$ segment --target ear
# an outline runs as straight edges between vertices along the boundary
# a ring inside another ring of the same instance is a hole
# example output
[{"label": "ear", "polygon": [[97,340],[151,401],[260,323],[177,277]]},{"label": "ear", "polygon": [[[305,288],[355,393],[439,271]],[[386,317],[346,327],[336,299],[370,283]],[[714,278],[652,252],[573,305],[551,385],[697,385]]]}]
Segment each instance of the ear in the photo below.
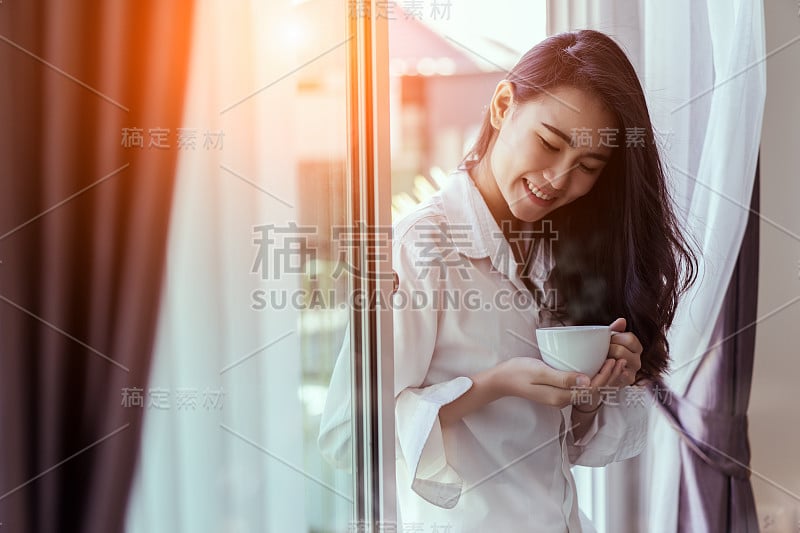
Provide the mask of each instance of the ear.
[{"label": "ear", "polygon": [[499,130],[504,119],[510,116],[514,103],[514,93],[513,84],[507,80],[502,80],[496,87],[495,91],[490,104],[490,120],[493,127]]}]

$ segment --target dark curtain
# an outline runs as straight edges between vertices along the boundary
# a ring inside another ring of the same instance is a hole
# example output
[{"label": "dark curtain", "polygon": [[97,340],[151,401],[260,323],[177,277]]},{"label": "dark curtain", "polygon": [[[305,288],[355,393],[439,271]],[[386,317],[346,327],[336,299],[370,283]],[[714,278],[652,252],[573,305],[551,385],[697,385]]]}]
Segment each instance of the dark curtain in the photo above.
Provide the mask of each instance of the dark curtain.
[{"label": "dark curtain", "polygon": [[[58,2],[25,0],[0,3],[0,418],[0,519],[2,531],[107,533],[123,531],[125,510],[137,456],[144,408],[123,400],[123,389],[146,388],[157,319],[177,154],[176,135],[181,122],[192,19],[192,3],[181,1]],[[123,142],[123,128],[140,129],[144,146]],[[164,147],[150,146],[153,138]]]},{"label": "dark curtain", "polygon": [[680,434],[681,473],[678,515],[678,532],[759,532],[758,523],[749,470],[750,456],[747,415],[753,368],[757,312],[759,241],[759,167],[757,163],[750,213],[739,255],[711,341],[710,348],[694,374],[684,397],[664,393],[658,394],[660,410]]}]

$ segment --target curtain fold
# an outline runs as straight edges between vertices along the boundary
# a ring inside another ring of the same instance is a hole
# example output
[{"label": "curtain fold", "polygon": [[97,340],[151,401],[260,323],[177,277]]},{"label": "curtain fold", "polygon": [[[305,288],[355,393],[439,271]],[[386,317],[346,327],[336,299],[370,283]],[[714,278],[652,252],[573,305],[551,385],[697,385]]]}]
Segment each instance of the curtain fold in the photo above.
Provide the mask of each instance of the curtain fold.
[{"label": "curtain fold", "polygon": [[[701,262],[698,281],[681,302],[669,336],[673,369],[654,396],[675,402],[672,408],[658,409],[651,419],[650,445],[639,461],[609,466],[615,479],[638,478],[647,495],[636,520],[619,518],[630,516],[630,509],[607,502],[606,519],[598,527],[616,531],[702,531],[722,523],[713,513],[723,513],[734,527],[736,519],[747,525],[755,518],[749,481],[743,474],[749,461],[746,427],[746,411],[754,349],[747,337],[734,341],[735,337],[755,333],[730,329],[731,321],[744,314],[755,313],[755,283],[752,270],[733,272],[737,262],[757,260],[757,241],[754,250],[745,239],[749,203],[754,197],[754,183],[765,96],[765,36],[761,3],[739,0],[723,5],[717,2],[680,0],[668,3],[636,1],[598,3],[570,0],[548,1],[548,34],[585,27],[601,30],[615,37],[629,54],[642,82],[670,177],[670,185],[685,232],[693,237]],[[703,468],[721,467],[723,461],[727,466],[718,483],[727,484],[729,497],[712,500],[699,498],[694,505],[687,502],[695,491],[708,489],[697,479]],[[741,275],[748,290],[726,300],[726,287]],[[731,438],[723,450],[736,461],[721,457],[709,447],[724,442],[727,435]],[[606,490],[618,495],[633,490],[630,484],[619,486],[606,482]],[[713,395],[714,387],[725,381],[736,393]],[[728,360],[731,353],[740,361],[735,371],[719,362]],[[734,332],[738,334],[719,349],[716,340]],[[740,514],[734,519],[728,500]],[[715,466],[703,466],[703,456]],[[721,349],[726,355],[710,357]],[[685,430],[690,437],[678,436]]]},{"label": "curtain fold", "polygon": [[681,468],[678,521],[678,531],[702,531],[759,532],[755,502],[750,479],[750,451],[748,435],[747,413],[753,369],[757,312],[759,240],[759,172],[757,167],[751,210],[742,245],[717,325],[712,336],[711,347],[695,373],[683,398],[676,396],[677,404],[664,406],[676,424],[676,429],[681,436]]},{"label": "curtain fold", "polygon": [[[175,134],[180,124],[192,10],[192,2],[148,2],[81,5],[45,1],[3,3],[0,21],[0,305],[0,520],[7,531],[103,533],[122,530],[129,490],[139,447],[142,409],[123,404],[124,391],[146,386],[159,304],[176,157]],[[143,145],[126,145],[125,129],[138,130]],[[165,130],[167,148],[149,144]]]}]

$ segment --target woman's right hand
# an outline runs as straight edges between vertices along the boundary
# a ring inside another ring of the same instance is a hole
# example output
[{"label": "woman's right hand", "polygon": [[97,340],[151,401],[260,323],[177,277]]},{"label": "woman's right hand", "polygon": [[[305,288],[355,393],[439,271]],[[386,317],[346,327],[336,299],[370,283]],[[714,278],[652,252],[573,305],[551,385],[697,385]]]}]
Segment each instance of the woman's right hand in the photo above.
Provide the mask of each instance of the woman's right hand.
[{"label": "woman's right hand", "polygon": [[567,372],[554,369],[539,359],[531,357],[515,357],[504,361],[495,366],[492,371],[492,383],[498,396],[517,396],[539,403],[555,407],[562,408],[572,403],[573,395],[573,388],[588,387],[590,383],[589,376],[576,372]]},{"label": "woman's right hand", "polygon": [[[554,407],[562,408],[572,403],[573,387],[589,386],[590,382],[587,376],[574,372],[563,372],[550,367],[540,360],[532,357],[515,357],[483,370],[469,377],[473,383],[469,390],[451,402],[442,406],[439,411],[440,421],[445,425],[459,420],[468,414],[504,396],[516,396]],[[586,379],[584,383],[580,378]]]}]

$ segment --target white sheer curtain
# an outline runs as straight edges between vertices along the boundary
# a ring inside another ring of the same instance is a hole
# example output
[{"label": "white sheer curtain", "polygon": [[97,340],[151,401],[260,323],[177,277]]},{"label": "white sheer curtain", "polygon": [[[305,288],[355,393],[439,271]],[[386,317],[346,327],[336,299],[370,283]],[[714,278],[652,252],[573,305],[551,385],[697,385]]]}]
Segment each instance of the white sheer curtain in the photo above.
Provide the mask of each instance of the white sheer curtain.
[{"label": "white sheer curtain", "polygon": [[[680,305],[670,338],[673,371],[665,382],[676,394],[683,395],[709,343],[737,257],[747,221],[757,161],[766,91],[766,58],[763,7],[761,2],[742,0],[722,3],[711,0],[707,2],[687,2],[683,15],[669,16],[679,12],[676,4],[670,4],[671,12],[655,2],[652,11],[645,10],[644,27],[654,32],[653,39],[667,39],[672,35],[692,35],[690,54],[669,56],[647,54],[648,83],[669,86],[665,72],[690,69],[688,76],[695,79],[697,72],[702,83],[691,83],[688,97],[675,102],[664,124],[669,128],[685,132],[688,145],[681,158],[672,156],[670,162],[673,177],[687,228],[695,238],[702,252],[698,282]],[[651,447],[648,471],[650,478],[650,531],[675,532],[679,482],[678,436],[661,417],[654,417],[652,440],[659,448]],[[670,34],[664,21],[668,17],[676,22]]]},{"label": "white sheer curtain", "polygon": [[[693,235],[701,256],[699,281],[681,303],[670,336],[672,371],[665,381],[675,394],[683,394],[706,349],[720,310],[744,233],[756,166],[766,90],[765,73],[765,38],[762,3],[749,0],[722,2],[711,0],[678,0],[671,2],[632,0],[601,2],[570,0],[548,0],[548,34],[572,29],[591,28],[611,34],[626,49],[642,81],[654,124],[663,148],[674,195],[686,233]],[[588,505],[600,530],[618,530],[617,521],[638,513],[640,526],[654,532],[675,532],[680,472],[678,437],[657,412],[653,411],[649,447],[643,458],[642,486],[647,496],[638,512],[598,498],[597,493],[616,491],[607,478],[585,473],[575,473],[583,494],[593,494],[594,505]],[[597,513],[598,503],[605,512]]]},{"label": "white sheer curtain", "polygon": [[[181,127],[198,129],[195,149],[185,148],[180,155],[168,250],[167,273],[154,362],[146,393],[156,388],[167,390],[169,405],[166,409],[146,407],[140,462],[129,505],[126,530],[132,533],[159,531],[185,532],[308,531],[308,515],[304,508],[309,481],[292,468],[303,465],[300,383],[300,341],[297,332],[297,313],[289,309],[277,314],[252,310],[251,291],[262,281],[251,270],[255,259],[253,226],[268,224],[283,225],[294,217],[296,174],[293,111],[295,86],[291,83],[277,83],[233,108],[229,107],[297,67],[291,50],[274,53],[285,18],[276,4],[256,2],[196,2],[188,97]],[[219,405],[181,409],[176,402],[180,390],[197,390],[200,395],[207,389],[222,393]],[[204,145],[205,131],[223,132],[222,147],[208,148]]]}]

